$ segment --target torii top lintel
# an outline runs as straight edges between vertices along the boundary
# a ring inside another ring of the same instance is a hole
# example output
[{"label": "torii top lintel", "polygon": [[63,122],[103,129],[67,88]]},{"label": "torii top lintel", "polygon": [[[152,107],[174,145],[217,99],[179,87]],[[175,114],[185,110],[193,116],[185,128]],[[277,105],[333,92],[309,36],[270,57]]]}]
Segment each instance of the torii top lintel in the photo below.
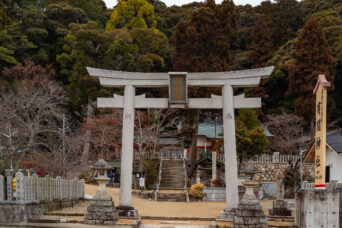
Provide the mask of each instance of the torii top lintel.
[{"label": "torii top lintel", "polygon": [[212,87],[218,87],[226,85],[230,85],[234,87],[253,87],[258,85],[261,78],[267,78],[272,73],[274,66],[269,67],[246,70],[223,72],[213,72],[193,73],[181,72],[159,73],[150,73],[128,72],[107,70],[88,67],[87,68],[89,75],[99,77],[100,84],[105,87],[123,87],[127,85],[132,85],[136,87],[142,87],[146,88],[155,87],[169,87],[169,74],[187,74],[187,86]]}]

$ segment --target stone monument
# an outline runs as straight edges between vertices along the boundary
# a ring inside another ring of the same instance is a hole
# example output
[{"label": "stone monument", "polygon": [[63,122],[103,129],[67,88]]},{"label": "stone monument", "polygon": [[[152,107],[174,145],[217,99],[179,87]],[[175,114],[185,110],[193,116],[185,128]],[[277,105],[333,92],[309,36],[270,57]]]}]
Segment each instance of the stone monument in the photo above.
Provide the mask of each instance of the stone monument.
[{"label": "stone monument", "polygon": [[284,184],[282,180],[279,180],[277,183],[277,200],[273,201],[273,208],[269,210],[269,214],[272,216],[291,216],[291,212],[287,207],[287,203],[284,199]]},{"label": "stone monument", "polygon": [[[246,191],[239,203],[238,207],[235,212],[234,221],[234,228],[256,228],[254,227],[262,228],[266,228],[269,226],[267,225],[268,219],[263,211],[259,201],[256,197],[254,193],[254,186],[258,186],[258,183],[251,180],[247,180],[243,183],[246,188]],[[241,172],[243,172],[247,175],[252,173],[252,177],[257,171],[256,169],[252,164],[248,164],[242,168]]]},{"label": "stone monument", "polygon": [[107,176],[107,170],[112,168],[101,158],[95,165],[91,167],[95,172],[96,179],[99,185],[98,189],[95,195],[91,201],[90,204],[85,213],[85,217],[84,222],[86,224],[97,224],[110,225],[114,225],[118,218],[118,214],[117,210],[114,205],[114,203],[106,188],[106,183],[108,183],[109,179]]}]

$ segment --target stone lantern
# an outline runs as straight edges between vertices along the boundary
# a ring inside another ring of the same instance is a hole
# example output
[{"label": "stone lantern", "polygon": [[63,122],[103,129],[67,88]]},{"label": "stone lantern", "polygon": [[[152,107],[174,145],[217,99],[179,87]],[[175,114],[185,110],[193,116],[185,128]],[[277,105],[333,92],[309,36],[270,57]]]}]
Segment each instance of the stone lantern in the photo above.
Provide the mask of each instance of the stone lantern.
[{"label": "stone lantern", "polygon": [[95,173],[96,179],[99,185],[96,194],[92,199],[89,206],[85,212],[85,216],[84,223],[89,224],[96,224],[113,225],[118,218],[118,214],[117,210],[114,205],[114,203],[106,188],[106,183],[108,183],[109,179],[107,175],[108,170],[113,168],[107,164],[103,159],[98,160],[94,165],[90,167],[93,169]]},{"label": "stone lantern", "polygon": [[240,171],[240,172],[245,174],[246,180],[242,183],[246,188],[246,192],[240,200],[238,207],[236,210],[234,218],[234,227],[243,227],[250,228],[255,227],[266,228],[268,227],[267,222],[267,218],[261,207],[259,200],[255,196],[253,188],[259,184],[253,180],[254,174],[258,172],[258,171],[252,164],[248,163],[244,164]]},{"label": "stone lantern", "polygon": [[94,170],[95,176],[95,180],[98,182],[99,186],[95,196],[94,195],[95,200],[96,198],[101,199],[108,199],[112,200],[112,199],[108,193],[107,188],[106,190],[106,185],[109,181],[110,180],[108,177],[108,169],[109,171],[112,167],[107,164],[107,162],[102,159],[99,159],[93,166],[89,167]]}]

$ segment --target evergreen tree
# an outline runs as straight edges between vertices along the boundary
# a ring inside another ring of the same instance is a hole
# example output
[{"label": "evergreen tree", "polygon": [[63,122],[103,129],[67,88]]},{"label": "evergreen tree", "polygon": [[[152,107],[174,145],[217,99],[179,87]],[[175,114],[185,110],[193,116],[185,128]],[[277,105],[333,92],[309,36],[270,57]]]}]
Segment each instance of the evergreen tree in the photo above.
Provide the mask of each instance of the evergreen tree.
[{"label": "evergreen tree", "polygon": [[252,30],[250,35],[251,39],[251,43],[250,48],[252,51],[250,57],[251,62],[252,66],[256,68],[265,66],[267,61],[272,57],[272,43],[270,30],[267,25],[265,19],[261,16],[257,21],[253,29]]},{"label": "evergreen tree", "polygon": [[[232,62],[230,52],[230,46],[235,37],[235,30],[237,22],[234,3],[230,0],[224,0],[221,5],[216,5],[214,0],[207,0],[204,6],[195,11],[190,20],[181,22],[177,25],[176,32],[173,38],[175,48],[173,56],[173,61],[174,70],[178,71],[197,72],[213,72],[230,70],[230,65]],[[190,112],[186,121],[191,128],[189,129],[182,129],[182,133],[192,131],[191,154],[191,160],[194,161],[197,157],[197,140],[198,126],[200,118],[200,110],[195,110]],[[208,96],[214,90],[204,89],[195,89],[189,90],[189,97],[201,97]]]},{"label": "evergreen tree", "polygon": [[106,31],[113,31],[114,29],[127,28],[125,29],[138,28],[156,28],[156,22],[154,14],[154,7],[149,3],[145,0],[119,0],[118,3],[110,17],[110,19],[107,23],[106,27]]},{"label": "evergreen tree", "polygon": [[267,152],[267,150],[269,143],[265,134],[264,128],[262,127],[255,110],[250,109],[239,109],[239,114],[236,118],[236,130],[237,152],[241,163],[248,160],[247,159],[259,154]]},{"label": "evergreen tree", "polygon": [[231,62],[230,47],[232,41],[235,36],[234,31],[237,23],[234,3],[230,0],[223,1],[221,5],[216,5],[213,0],[208,0],[205,5],[198,10],[194,12],[190,20],[186,22],[180,22],[177,26],[175,35],[173,39],[175,47],[173,58],[174,62],[174,69],[178,71],[199,72],[212,71],[216,72],[229,70]]},{"label": "evergreen tree", "polygon": [[[314,116],[315,97],[313,96],[312,92],[316,84],[318,75],[321,74],[325,74],[327,80],[333,83],[334,81],[335,67],[336,63],[333,57],[331,48],[327,42],[323,29],[318,21],[315,17],[311,17],[306,23],[301,33],[298,38],[296,49],[296,57],[295,64],[290,67],[289,80],[289,87],[287,94],[295,97],[295,112],[308,120],[312,120]],[[329,89],[334,89],[333,84]]]}]

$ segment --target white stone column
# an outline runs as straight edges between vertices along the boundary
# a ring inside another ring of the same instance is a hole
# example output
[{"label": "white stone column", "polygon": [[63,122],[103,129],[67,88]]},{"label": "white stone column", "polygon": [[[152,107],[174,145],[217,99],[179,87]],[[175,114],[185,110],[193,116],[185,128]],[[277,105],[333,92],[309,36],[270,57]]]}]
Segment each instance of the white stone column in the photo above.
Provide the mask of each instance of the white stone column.
[{"label": "white stone column", "polygon": [[222,87],[223,107],[223,119],[224,141],[225,165],[225,171],[226,193],[227,209],[230,210],[234,208],[237,208],[239,200],[238,193],[238,187],[237,164],[236,142],[235,131],[234,104],[233,99],[233,87],[230,85],[226,85]]},{"label": "white stone column", "polygon": [[16,180],[16,200],[19,201],[24,201],[25,196],[24,183],[24,177],[23,173],[19,172],[17,172],[15,176]]},{"label": "white stone column", "polygon": [[121,167],[120,190],[120,206],[131,206],[132,175],[133,161],[133,154],[134,132],[134,105],[135,91],[135,87],[131,85],[125,85],[124,96],[123,120],[122,141],[122,150]]},{"label": "white stone column", "polygon": [[85,180],[83,179],[81,179],[81,185],[80,198],[83,199],[85,198]]},{"label": "white stone column", "polygon": [[37,174],[33,174],[35,175],[32,175],[32,200],[36,202],[38,201],[39,203],[39,194],[38,190],[39,186],[38,179],[39,178]]},{"label": "white stone column", "polygon": [[13,177],[10,175],[8,175],[7,178],[7,199],[8,201],[12,201],[13,199]]},{"label": "white stone column", "polygon": [[212,154],[212,179],[217,179],[217,174],[216,176],[217,172],[217,164],[216,151],[213,151]]}]

